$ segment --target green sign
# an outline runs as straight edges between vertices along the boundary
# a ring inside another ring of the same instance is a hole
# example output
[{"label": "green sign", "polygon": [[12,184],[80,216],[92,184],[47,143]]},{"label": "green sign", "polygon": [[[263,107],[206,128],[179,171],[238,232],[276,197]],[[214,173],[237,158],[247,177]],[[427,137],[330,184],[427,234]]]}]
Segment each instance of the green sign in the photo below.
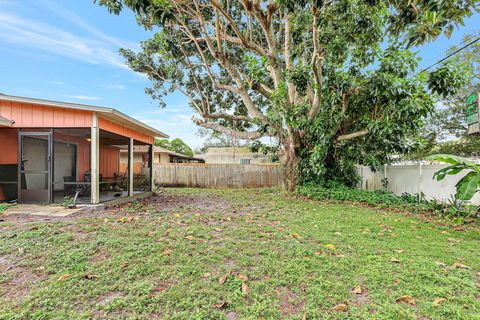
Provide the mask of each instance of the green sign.
[{"label": "green sign", "polygon": [[467,97],[466,102],[466,106],[465,110],[467,117],[468,130],[468,134],[473,134],[480,133],[480,121],[479,116],[480,104],[479,93],[475,93]]}]

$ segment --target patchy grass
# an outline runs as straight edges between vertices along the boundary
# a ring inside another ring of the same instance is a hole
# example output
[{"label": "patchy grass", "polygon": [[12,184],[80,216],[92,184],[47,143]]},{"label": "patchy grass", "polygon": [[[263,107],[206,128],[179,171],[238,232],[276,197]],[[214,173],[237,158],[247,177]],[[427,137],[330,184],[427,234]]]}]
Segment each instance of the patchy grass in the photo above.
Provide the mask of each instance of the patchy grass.
[{"label": "patchy grass", "polygon": [[0,319],[127,318],[204,319],[309,319],[480,319],[479,291],[480,241],[479,230],[455,228],[422,217],[382,211],[351,204],[329,204],[290,197],[278,190],[204,190],[179,189],[168,191],[143,202],[95,214],[59,219],[30,219],[8,216],[0,224]]},{"label": "patchy grass", "polygon": [[6,210],[12,207],[14,205],[0,203],[0,215]]}]

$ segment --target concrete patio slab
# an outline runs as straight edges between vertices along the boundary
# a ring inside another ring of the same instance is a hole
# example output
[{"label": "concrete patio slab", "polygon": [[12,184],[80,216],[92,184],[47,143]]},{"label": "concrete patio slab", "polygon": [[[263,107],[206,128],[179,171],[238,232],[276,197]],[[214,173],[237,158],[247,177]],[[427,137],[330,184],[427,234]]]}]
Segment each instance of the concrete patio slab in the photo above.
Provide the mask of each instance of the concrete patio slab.
[{"label": "concrete patio slab", "polygon": [[64,217],[80,212],[86,209],[83,207],[73,209],[69,209],[62,206],[41,205],[29,204],[20,204],[10,208],[3,212],[3,215],[30,215],[41,216],[60,217]]}]

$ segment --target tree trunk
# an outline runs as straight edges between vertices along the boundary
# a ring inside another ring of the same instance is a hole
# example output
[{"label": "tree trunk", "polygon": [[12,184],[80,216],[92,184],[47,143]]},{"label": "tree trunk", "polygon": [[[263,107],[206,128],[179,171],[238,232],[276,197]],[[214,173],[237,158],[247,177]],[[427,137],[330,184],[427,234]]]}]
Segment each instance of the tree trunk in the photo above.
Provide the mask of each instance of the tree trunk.
[{"label": "tree trunk", "polygon": [[284,154],[283,160],[286,172],[288,191],[293,192],[296,186],[299,182],[299,175],[297,169],[298,165],[300,161],[300,154],[301,146],[299,134],[290,130],[289,131],[289,135],[286,142],[284,144],[285,156]]}]

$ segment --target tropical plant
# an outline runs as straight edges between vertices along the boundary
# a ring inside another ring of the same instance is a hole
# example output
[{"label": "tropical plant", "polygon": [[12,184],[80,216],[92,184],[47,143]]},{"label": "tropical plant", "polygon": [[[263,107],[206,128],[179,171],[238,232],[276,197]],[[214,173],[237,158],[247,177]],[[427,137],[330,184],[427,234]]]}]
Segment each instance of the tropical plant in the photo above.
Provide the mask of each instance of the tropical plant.
[{"label": "tropical plant", "polygon": [[239,139],[256,139],[270,135],[279,141],[279,153],[288,170],[292,190],[296,182],[335,180],[352,186],[356,184],[355,164],[378,165],[389,161],[390,155],[405,152],[423,124],[423,120],[434,108],[433,94],[452,95],[463,82],[455,65],[444,65],[430,73],[418,72],[418,59],[411,48],[433,40],[442,34],[450,35],[456,26],[477,9],[478,0],[415,0],[409,1],[387,0],[238,0],[96,0],[117,15],[126,6],[135,13],[139,25],[156,32],[152,38],[141,43],[141,52],[122,48],[121,53],[131,69],[146,74],[153,84],[145,91],[165,107],[164,96],[178,91],[186,96],[197,115],[194,121],[200,126],[231,135]]},{"label": "tropical plant", "polygon": [[455,198],[459,200],[470,200],[479,189],[480,183],[480,165],[470,161],[462,157],[446,154],[436,154],[425,158],[428,160],[440,161],[451,165],[436,172],[435,171],[433,178],[439,181],[443,180],[448,175],[455,175],[465,170],[469,171],[456,185],[456,191]]}]

